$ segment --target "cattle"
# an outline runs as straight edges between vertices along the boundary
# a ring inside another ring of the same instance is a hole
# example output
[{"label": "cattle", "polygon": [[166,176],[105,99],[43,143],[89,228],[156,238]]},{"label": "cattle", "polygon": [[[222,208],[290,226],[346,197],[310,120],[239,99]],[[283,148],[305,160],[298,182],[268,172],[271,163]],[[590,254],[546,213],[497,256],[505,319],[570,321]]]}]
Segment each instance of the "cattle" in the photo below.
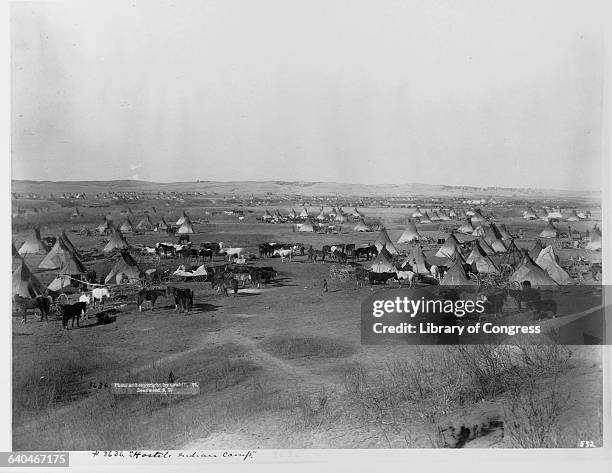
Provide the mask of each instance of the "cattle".
[{"label": "cattle", "polygon": [[409,287],[412,287],[415,279],[416,273],[415,273],[411,271],[404,271],[396,270],[396,277],[400,286],[402,281],[408,281],[409,285]]},{"label": "cattle", "polygon": [[180,312],[188,312],[192,309],[193,303],[194,294],[192,289],[184,288],[179,288],[168,286],[166,289],[166,297],[173,297],[175,304],[175,310],[178,310]]},{"label": "cattle", "polygon": [[92,302],[94,309],[96,304],[96,300],[99,300],[101,305],[103,306],[104,304],[104,298],[110,298],[111,294],[109,290],[105,287],[100,287],[92,289]]},{"label": "cattle", "polygon": [[51,298],[47,296],[38,296],[34,299],[24,298],[20,296],[16,295],[14,299],[15,303],[20,304],[23,308],[23,315],[22,322],[27,324],[27,310],[39,310],[41,315],[40,320],[42,323],[43,317],[48,321],[48,315],[50,311],[51,303]]},{"label": "cattle", "polygon": [[138,292],[137,297],[137,304],[140,312],[142,312],[142,306],[145,301],[151,301],[151,310],[153,311],[155,308],[155,304],[158,298],[163,297],[167,297],[166,291],[159,289],[143,289]]},{"label": "cattle", "polygon": [[79,319],[81,315],[85,316],[87,309],[87,304],[84,302],[78,302],[74,304],[67,304],[62,306],[62,325],[64,329],[68,330],[68,323],[72,318],[72,323],[71,327],[74,327],[74,323],[76,318],[77,325],[80,329]]},{"label": "cattle", "polygon": [[371,286],[377,283],[386,284],[389,279],[393,279],[397,278],[396,272],[384,272],[380,273],[372,272],[368,272],[368,280]]},{"label": "cattle", "polygon": [[352,256],[355,249],[355,244],[346,244],[345,247],[345,251],[344,251],[347,255],[348,256]]}]

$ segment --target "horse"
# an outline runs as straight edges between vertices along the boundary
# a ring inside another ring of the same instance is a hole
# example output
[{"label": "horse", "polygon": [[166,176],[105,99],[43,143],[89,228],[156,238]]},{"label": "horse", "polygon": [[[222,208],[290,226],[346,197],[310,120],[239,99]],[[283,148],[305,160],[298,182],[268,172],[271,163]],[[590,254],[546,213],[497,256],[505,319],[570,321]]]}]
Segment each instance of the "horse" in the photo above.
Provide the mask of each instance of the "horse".
[{"label": "horse", "polygon": [[48,321],[48,313],[49,315],[52,299],[48,296],[38,296],[32,299],[26,298],[16,295],[14,299],[15,303],[23,305],[23,316],[22,323],[27,323],[27,311],[33,309],[38,309],[41,314],[40,320],[42,323],[43,317]]},{"label": "horse", "polygon": [[324,262],[325,260],[326,252],[321,250],[314,250],[314,262],[316,262],[318,258],[322,261]]},{"label": "horse", "polygon": [[174,257],[176,252],[176,250],[174,246],[163,243],[157,243],[156,246],[156,250],[157,254],[161,257],[162,255],[167,258],[168,256]]},{"label": "horse", "polygon": [[142,312],[142,306],[145,301],[151,301],[151,310],[153,311],[155,307],[156,300],[160,297],[167,297],[166,291],[159,289],[143,289],[138,292],[137,297],[137,304],[140,312]]},{"label": "horse", "polygon": [[101,305],[105,304],[104,303],[104,297],[108,298],[112,297],[111,296],[110,290],[105,287],[98,287],[92,289],[92,301],[94,309],[97,301],[95,300],[99,300]]},{"label": "horse", "polygon": [[281,262],[284,263],[285,259],[285,258],[289,258],[290,263],[292,260],[293,249],[275,249],[273,255],[280,256],[281,258]]},{"label": "horse", "polygon": [[416,275],[417,274],[411,271],[401,271],[396,269],[396,275],[399,285],[401,286],[403,280],[407,280],[409,284],[409,287],[413,287],[414,279]]},{"label": "horse", "polygon": [[67,330],[68,321],[72,320],[72,324],[71,326],[73,329],[75,318],[77,322],[77,327],[80,328],[79,319],[81,315],[85,316],[87,309],[87,304],[84,302],[78,302],[74,304],[67,304],[62,306],[62,325],[65,330]]},{"label": "horse", "polygon": [[168,286],[166,289],[166,297],[173,296],[175,303],[175,310],[178,310],[180,312],[189,312],[193,305],[193,299],[194,295],[193,290],[186,288],[179,288]]},{"label": "horse", "polygon": [[386,284],[389,279],[393,279],[397,278],[397,274],[394,272],[382,272],[384,273],[368,272],[368,280],[371,286],[377,283]]}]

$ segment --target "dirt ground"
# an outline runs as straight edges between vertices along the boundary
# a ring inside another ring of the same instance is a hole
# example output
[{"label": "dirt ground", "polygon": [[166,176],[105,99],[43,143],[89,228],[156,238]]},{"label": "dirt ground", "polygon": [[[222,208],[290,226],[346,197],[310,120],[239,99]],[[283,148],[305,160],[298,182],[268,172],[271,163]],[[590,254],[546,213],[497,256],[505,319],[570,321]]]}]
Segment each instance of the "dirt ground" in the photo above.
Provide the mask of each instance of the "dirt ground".
[{"label": "dirt ground", "polygon": [[[303,255],[283,264],[277,258],[255,261],[250,264],[275,267],[280,275],[270,286],[241,288],[237,296],[225,297],[212,290],[209,283],[181,283],[195,290],[194,310],[188,314],[177,313],[169,300],[161,298],[157,309],[138,312],[135,302],[93,310],[79,328],[62,332],[60,321],[40,322],[32,315],[26,325],[13,316],[13,449],[18,450],[52,449],[175,448],[395,448],[440,446],[434,427],[422,419],[418,405],[399,427],[365,417],[346,382],[358,366],[376,374],[392,363],[413,360],[415,347],[368,347],[360,344],[360,303],[372,293],[370,287],[330,279],[330,263],[308,263]],[[296,233],[289,224],[272,225],[257,222],[252,213],[241,223],[234,217],[211,217],[203,209],[189,208],[197,231],[191,241],[223,241],[225,246],[244,247],[256,254],[258,244],[266,241],[299,242],[316,247],[339,242],[372,243],[378,234],[350,232],[354,224],[346,223],[340,235]],[[601,422],[602,384],[601,350],[597,347],[570,347],[570,364],[559,376],[560,391],[570,399],[556,428],[560,437],[575,439],[582,435],[596,435]],[[169,399],[115,399],[104,389],[93,388],[91,384],[143,380],[167,381],[171,371],[175,382],[200,382],[200,395]],[[508,399],[504,395],[451,409],[437,417],[435,427],[468,425],[502,417]],[[73,223],[63,210],[42,227],[43,236],[55,235],[63,228],[78,249],[102,248],[103,237],[87,237],[69,230],[95,224]],[[399,238],[406,220],[406,209],[364,209],[365,217],[383,220],[393,241]],[[494,426],[464,444],[468,447],[512,447],[509,437]],[[528,237],[518,246],[531,247],[544,222],[527,222],[516,216],[520,209],[503,220],[512,232],[522,227]],[[131,244],[152,244],[176,239],[151,232],[145,235],[125,235]],[[42,257],[28,256],[25,261],[45,285],[54,277],[53,272],[35,270]],[[83,209],[84,220],[99,223],[107,209]],[[95,314],[106,309],[113,322],[99,326]],[[113,262],[87,263],[103,276]],[[437,223],[418,228],[426,235],[440,236]],[[29,232],[25,230],[13,233],[17,248]],[[601,254],[580,250],[588,260],[600,260]],[[181,215],[175,209],[166,212],[170,223]],[[594,224],[580,222],[573,227],[583,231]],[[328,280],[329,292],[323,292],[322,279]],[[143,216],[137,208],[133,224]]]}]

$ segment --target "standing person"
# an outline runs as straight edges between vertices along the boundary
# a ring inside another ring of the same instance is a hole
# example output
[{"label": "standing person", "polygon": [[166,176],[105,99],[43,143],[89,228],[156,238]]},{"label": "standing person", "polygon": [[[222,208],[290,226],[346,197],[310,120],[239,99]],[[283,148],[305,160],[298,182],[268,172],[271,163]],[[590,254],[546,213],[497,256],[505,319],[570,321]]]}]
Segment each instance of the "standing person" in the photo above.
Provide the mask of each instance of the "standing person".
[{"label": "standing person", "polygon": [[323,279],[323,292],[328,292],[328,284],[326,279]]}]

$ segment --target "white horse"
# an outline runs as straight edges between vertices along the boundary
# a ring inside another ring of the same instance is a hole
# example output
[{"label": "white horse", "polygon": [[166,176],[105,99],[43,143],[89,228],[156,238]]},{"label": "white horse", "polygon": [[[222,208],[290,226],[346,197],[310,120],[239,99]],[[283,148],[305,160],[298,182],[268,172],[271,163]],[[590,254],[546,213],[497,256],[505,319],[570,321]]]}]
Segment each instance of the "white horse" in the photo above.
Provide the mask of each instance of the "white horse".
[{"label": "white horse", "polygon": [[221,247],[219,251],[219,253],[227,255],[227,258],[229,262],[232,258],[240,258],[246,249],[242,248],[225,248]]},{"label": "white horse", "polygon": [[400,285],[401,285],[402,280],[407,281],[408,281],[409,285],[409,287],[413,287],[414,279],[416,275],[417,274],[411,271],[404,271],[396,270],[396,273],[397,279]]},{"label": "white horse", "polygon": [[278,249],[274,250],[273,255],[276,255],[281,257],[281,262],[284,263],[286,258],[288,257],[290,262],[292,261],[292,257],[293,251],[292,249]]}]

